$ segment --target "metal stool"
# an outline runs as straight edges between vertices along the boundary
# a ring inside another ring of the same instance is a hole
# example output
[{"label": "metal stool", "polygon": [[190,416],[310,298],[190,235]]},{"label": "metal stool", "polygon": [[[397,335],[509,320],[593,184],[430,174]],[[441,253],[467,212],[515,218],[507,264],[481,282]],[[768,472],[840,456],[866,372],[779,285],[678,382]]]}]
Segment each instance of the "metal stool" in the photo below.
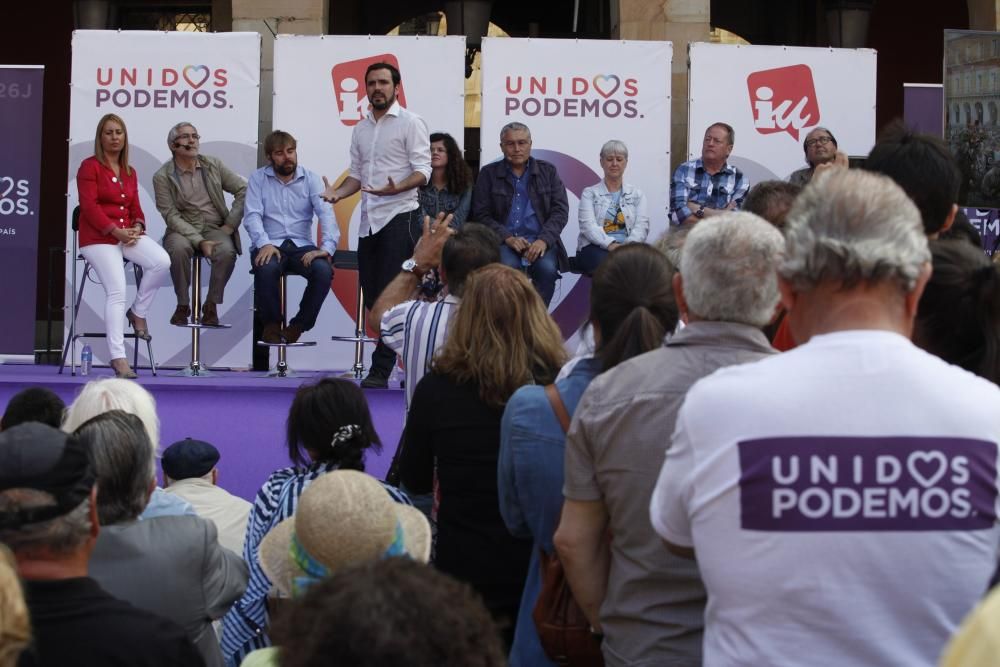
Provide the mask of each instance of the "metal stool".
[{"label": "metal stool", "polygon": [[[80,211],[80,207],[76,206],[73,211],[71,227],[74,232],[72,242],[72,253],[77,262],[83,261],[85,266],[78,290],[75,266],[71,278],[71,293],[75,295],[68,339],[64,346],[62,358],[58,373],[62,375],[69,355],[72,376],[76,376],[76,341],[81,338],[106,338],[107,334],[103,332],[77,332],[77,319],[82,300],[83,291],[92,270],[92,265],[79,254],[78,245],[78,235]],[[135,340],[132,368],[138,373],[138,336],[134,333],[125,333],[124,338],[131,338]],[[157,376],[151,340],[146,340],[148,354],[152,375]],[[133,269],[137,288],[141,282],[142,270],[140,266],[133,264]],[[130,262],[125,260],[126,265]]]},{"label": "metal stool", "polygon": [[191,329],[191,361],[188,367],[174,374],[178,376],[195,377],[206,377],[214,374],[206,368],[203,369],[200,358],[200,334],[202,329],[228,329],[233,326],[229,324],[207,325],[201,323],[201,280],[200,271],[202,260],[206,258],[197,249],[192,259],[192,268],[191,303],[192,315],[189,323],[177,325]]},{"label": "metal stool", "polygon": [[[355,331],[353,336],[332,336],[331,340],[341,342],[351,342],[355,343],[354,363],[351,369],[346,375],[359,379],[363,377],[365,369],[364,362],[364,343],[378,344],[378,339],[367,335],[367,325],[361,283],[358,277],[357,288],[357,296],[355,316]],[[358,271],[357,251],[337,250],[334,256],[334,268]]]},{"label": "metal stool", "polygon": [[[289,343],[269,343],[262,340],[257,342],[258,346],[278,349],[278,361],[274,370],[270,371],[267,375],[269,377],[295,377],[295,373],[288,366],[286,356],[287,348],[296,347],[308,347],[315,346],[317,343],[313,341]],[[282,274],[279,279],[280,303],[280,308],[282,319],[282,330],[287,324],[287,304],[286,275]]]}]

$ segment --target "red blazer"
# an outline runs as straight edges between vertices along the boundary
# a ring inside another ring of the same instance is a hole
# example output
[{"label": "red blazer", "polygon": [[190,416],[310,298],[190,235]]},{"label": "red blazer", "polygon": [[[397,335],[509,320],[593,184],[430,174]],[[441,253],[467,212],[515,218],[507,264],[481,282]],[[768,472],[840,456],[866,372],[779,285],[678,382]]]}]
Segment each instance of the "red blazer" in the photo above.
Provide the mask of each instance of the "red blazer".
[{"label": "red blazer", "polygon": [[117,244],[118,240],[111,236],[111,231],[115,228],[131,228],[138,221],[145,225],[145,218],[139,202],[137,174],[133,168],[128,176],[122,172],[122,178],[118,178],[111,169],[98,161],[96,157],[92,156],[82,162],[77,175],[77,182],[80,206],[79,233],[79,247],[95,244]]}]

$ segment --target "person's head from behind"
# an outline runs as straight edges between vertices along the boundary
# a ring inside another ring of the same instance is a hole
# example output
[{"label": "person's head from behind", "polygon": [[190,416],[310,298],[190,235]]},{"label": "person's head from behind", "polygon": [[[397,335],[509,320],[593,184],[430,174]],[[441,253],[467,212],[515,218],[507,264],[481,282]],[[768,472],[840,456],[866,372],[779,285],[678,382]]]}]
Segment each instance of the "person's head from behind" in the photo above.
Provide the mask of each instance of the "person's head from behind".
[{"label": "person's head from behind", "polygon": [[[930,254],[919,211],[904,191],[888,177],[861,170],[832,170],[814,178],[797,199],[790,212],[785,230],[786,250],[779,271],[783,301],[790,313],[793,336],[801,342],[807,338],[805,330],[824,326],[823,304],[835,299],[841,303],[855,295],[871,305],[871,312],[879,312],[884,322],[894,321],[901,332],[908,335],[922,287],[930,271]],[[796,309],[816,304],[810,313],[803,308],[802,321]]]},{"label": "person's head from behind", "polygon": [[116,409],[132,414],[140,418],[156,453],[159,449],[159,436],[160,426],[154,397],[137,382],[116,378],[106,378],[88,382],[67,409],[62,429],[67,432],[73,432],[85,422],[101,413]]},{"label": "person's head from behind", "polygon": [[281,648],[281,667],[325,667],[329,665],[350,665],[354,667],[410,666],[461,667],[500,667],[507,664],[498,633],[488,612],[480,599],[468,585],[455,580],[432,567],[405,558],[387,558],[340,571],[313,587],[276,621],[273,638]]},{"label": "person's head from behind", "polygon": [[7,429],[24,422],[39,422],[56,428],[60,427],[66,407],[61,398],[49,389],[42,387],[30,387],[19,392],[10,399],[3,415],[0,419],[0,430]]},{"label": "person's head from behind", "polygon": [[172,444],[164,450],[161,460],[161,465],[164,475],[164,485],[168,486],[175,482],[188,479],[199,479],[216,485],[218,478],[218,470],[216,466],[220,458],[220,452],[212,444],[202,440],[186,438]]},{"label": "person's head from behind", "polygon": [[917,133],[909,129],[900,120],[886,127],[865,161],[864,169],[886,175],[898,184],[918,207],[926,235],[936,234],[948,228],[956,214],[961,175],[955,160],[944,141],[931,135]]},{"label": "person's head from behind", "polygon": [[460,384],[468,382],[477,383],[481,400],[494,407],[502,407],[517,388],[530,383],[551,384],[565,359],[565,351],[561,334],[558,327],[549,315],[541,298],[523,273],[500,264],[491,264],[473,272],[466,281],[462,305],[452,319],[448,339],[433,363],[434,370]]},{"label": "person's head from behind", "polygon": [[479,223],[467,222],[450,236],[442,249],[441,262],[441,271],[442,279],[448,286],[449,292],[457,296],[462,296],[467,278],[474,271],[489,264],[500,262],[499,237],[488,227]]},{"label": "person's head from behind", "polygon": [[913,337],[914,343],[950,363],[1000,384],[1000,276],[997,268],[983,252],[966,241],[953,239],[934,241],[930,243],[933,271],[919,302]]},{"label": "person's head from behind", "polygon": [[41,576],[31,565],[42,562],[74,562],[84,569],[98,532],[97,514],[95,509],[96,477],[86,450],[76,437],[40,423],[30,422],[15,426],[0,433],[0,541],[14,553],[24,578],[60,578],[56,576]]},{"label": "person's head from behind", "polygon": [[607,370],[627,359],[660,347],[665,336],[675,329],[678,319],[678,312],[672,289],[672,269],[663,254],[651,247],[643,244],[628,244],[610,253],[592,277],[590,320],[594,327],[596,343],[595,355],[601,360],[602,370]]},{"label": "person's head from behind", "polygon": [[287,419],[287,443],[289,458],[295,465],[306,466],[313,462],[337,463],[341,469],[364,470],[364,455],[368,447],[380,452],[381,442],[373,424],[368,404],[361,389],[354,382],[329,376],[316,383],[301,386],[295,395]]},{"label": "person's head from behind", "polygon": [[670,226],[667,231],[652,243],[652,247],[663,254],[670,266],[671,272],[675,272],[679,269],[682,252],[687,236],[697,223],[683,223],[678,226]]},{"label": "person's head from behind", "polygon": [[121,410],[112,410],[97,415],[80,426],[74,433],[86,449],[91,459],[98,482],[97,508],[101,525],[112,525],[137,519],[145,508],[155,485],[155,452],[140,419]]},{"label": "person's head from behind", "polygon": [[445,174],[447,188],[450,193],[459,195],[466,191],[473,183],[472,171],[464,159],[460,148],[455,140],[450,134],[441,132],[430,133],[431,155],[431,163],[432,169],[443,169]]},{"label": "person's head from behind", "polygon": [[801,191],[802,187],[785,181],[773,180],[767,180],[756,184],[749,190],[741,210],[745,212],[752,213],[768,221],[779,229],[783,229],[785,224],[787,215],[796,197]]},{"label": "person's head from behind", "polygon": [[718,321],[744,324],[756,327],[766,326],[774,316],[779,297],[775,272],[783,244],[781,233],[775,227],[756,215],[743,212],[731,212],[698,222],[687,236],[681,258],[680,271],[674,278],[674,291],[682,314],[689,321]]}]

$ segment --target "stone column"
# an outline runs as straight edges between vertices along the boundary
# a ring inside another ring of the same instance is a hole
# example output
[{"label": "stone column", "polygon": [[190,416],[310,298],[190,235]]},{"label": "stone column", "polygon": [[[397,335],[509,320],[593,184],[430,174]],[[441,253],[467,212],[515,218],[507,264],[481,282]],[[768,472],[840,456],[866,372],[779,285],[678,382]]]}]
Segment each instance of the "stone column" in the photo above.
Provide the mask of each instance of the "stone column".
[{"label": "stone column", "polygon": [[[673,42],[673,58],[671,92],[671,170],[686,159],[688,124],[688,93],[687,48],[690,42],[709,41],[710,0],[618,0],[619,37],[626,40],[664,40]],[[699,134],[702,129],[694,128]]]},{"label": "stone column", "polygon": [[321,35],[326,33],[329,23],[329,0],[232,0],[232,32],[257,32],[262,36],[261,59],[258,165],[265,164],[262,147],[263,139],[272,129],[274,41],[277,34]]}]

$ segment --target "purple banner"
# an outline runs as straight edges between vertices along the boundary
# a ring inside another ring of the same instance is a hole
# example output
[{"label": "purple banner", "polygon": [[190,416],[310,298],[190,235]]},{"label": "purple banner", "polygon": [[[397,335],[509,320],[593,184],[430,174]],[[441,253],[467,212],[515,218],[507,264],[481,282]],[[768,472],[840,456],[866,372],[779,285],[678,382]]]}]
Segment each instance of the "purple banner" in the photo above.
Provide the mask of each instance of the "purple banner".
[{"label": "purple banner", "polygon": [[988,255],[992,256],[1000,238],[1000,209],[989,208],[963,207],[962,210],[979,233],[982,239],[982,243],[985,251]]},{"label": "purple banner", "polygon": [[904,102],[904,121],[906,125],[922,133],[931,134],[938,137],[943,137],[943,98],[944,94],[942,84],[904,84],[903,92]]},{"label": "purple banner", "polygon": [[815,437],[802,436],[753,440],[739,443],[741,519],[743,529],[785,532],[869,531],[961,531],[990,529],[995,521],[997,446],[992,442],[963,438],[933,437]]},{"label": "purple banner", "polygon": [[36,273],[39,215],[39,190],[42,126],[42,87],[44,70],[40,67],[22,66],[0,66],[0,126],[8,144],[0,163],[0,283],[3,293],[4,324],[0,329],[0,355],[33,355],[36,312]]}]

